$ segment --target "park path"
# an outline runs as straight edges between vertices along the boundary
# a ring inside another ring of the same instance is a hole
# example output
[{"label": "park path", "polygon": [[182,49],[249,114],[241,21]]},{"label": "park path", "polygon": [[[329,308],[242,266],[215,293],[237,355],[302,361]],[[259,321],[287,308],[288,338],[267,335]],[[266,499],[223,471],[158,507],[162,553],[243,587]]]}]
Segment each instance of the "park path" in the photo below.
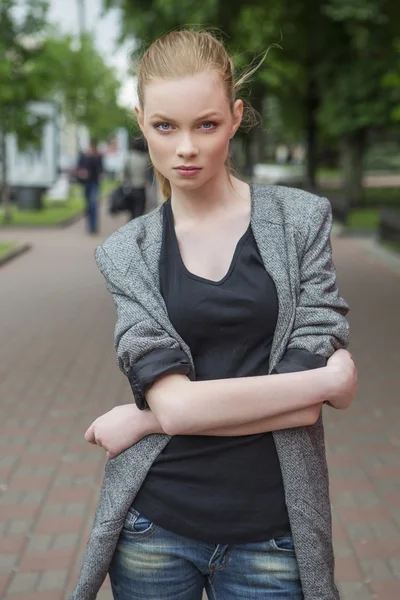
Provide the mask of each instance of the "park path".
[{"label": "park path", "polygon": [[[112,302],[94,262],[93,249],[104,237],[123,222],[120,218],[113,220],[103,213],[100,237],[88,237],[81,221],[65,230],[0,232],[3,238],[31,242],[33,249],[0,269],[0,598],[7,600],[64,600],[75,583],[95,506],[103,470],[103,452],[84,443],[83,434],[92,419],[119,403],[129,402],[131,398],[128,382],[117,370],[112,343],[114,312]],[[338,582],[344,600],[399,600],[400,593],[400,275],[366,253],[361,240],[334,238],[334,255],[341,291],[351,305],[352,349],[359,368],[360,380],[358,399],[348,411],[342,412],[326,409],[327,446],[330,467]],[[107,581],[98,600],[109,600],[111,596]]]}]

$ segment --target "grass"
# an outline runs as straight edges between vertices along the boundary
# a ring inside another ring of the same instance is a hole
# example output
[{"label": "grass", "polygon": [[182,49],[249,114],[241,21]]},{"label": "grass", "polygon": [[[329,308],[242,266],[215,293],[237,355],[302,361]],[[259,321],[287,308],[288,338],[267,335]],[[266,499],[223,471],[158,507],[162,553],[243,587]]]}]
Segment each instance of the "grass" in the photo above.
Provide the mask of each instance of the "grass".
[{"label": "grass", "polygon": [[[84,204],[83,191],[80,185],[76,184],[71,187],[70,194],[67,200],[63,201],[51,201],[45,197],[43,209],[38,211],[19,210],[14,204],[11,210],[12,220],[10,224],[4,223],[4,211],[0,207],[0,224],[4,226],[53,226],[58,225],[84,212]],[[117,184],[113,181],[109,180],[104,180],[101,184],[101,196],[107,195]]]},{"label": "grass", "polygon": [[[346,229],[362,230],[368,232],[373,232],[378,228],[380,217],[380,207],[385,206],[397,207],[400,211],[400,187],[368,187],[364,189],[364,206],[350,209],[346,225]],[[335,196],[339,196],[340,192],[336,189],[320,187],[318,193],[322,196],[329,198]]]},{"label": "grass", "polygon": [[[396,206],[400,207],[400,187],[366,187],[364,190],[364,198],[365,208],[378,207],[383,205]],[[334,195],[339,197],[341,193],[339,189],[333,188],[327,188],[321,185],[318,189],[319,195],[329,197]]]},{"label": "grass", "polygon": [[380,215],[379,214],[379,210],[375,208],[367,208],[363,209],[354,209],[349,212],[348,218],[347,222],[346,227],[350,229],[365,230],[369,230],[373,231],[377,229],[379,224]]},{"label": "grass", "polygon": [[342,170],[339,168],[329,168],[323,167],[317,169],[317,179],[321,178],[321,179],[325,178],[334,179],[340,179],[342,175]]},{"label": "grass", "polygon": [[398,253],[400,256],[400,243],[390,242],[382,242],[383,247],[384,247],[388,250]]},{"label": "grass", "polygon": [[7,243],[0,243],[0,260],[5,255],[11,250],[17,247],[19,245],[15,242],[11,242]]}]

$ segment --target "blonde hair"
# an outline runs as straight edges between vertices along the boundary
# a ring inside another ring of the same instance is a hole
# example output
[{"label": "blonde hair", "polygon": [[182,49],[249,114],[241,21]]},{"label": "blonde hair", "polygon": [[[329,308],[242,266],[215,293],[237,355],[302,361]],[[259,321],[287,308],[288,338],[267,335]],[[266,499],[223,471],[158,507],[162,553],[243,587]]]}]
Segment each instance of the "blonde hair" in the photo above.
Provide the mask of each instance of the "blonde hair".
[{"label": "blonde hair", "polygon": [[[198,31],[187,29],[173,31],[155,40],[145,52],[136,70],[137,74],[137,88],[140,107],[143,111],[146,85],[153,79],[164,79],[181,78],[207,71],[214,71],[220,74],[232,111],[237,97],[237,92],[262,63],[266,55],[265,52],[260,63],[254,67],[250,67],[236,82],[233,62],[222,42],[215,37],[210,31],[204,30]],[[168,198],[171,193],[170,181],[154,168],[156,176],[160,183],[161,190],[164,197]],[[247,105],[244,117],[244,121],[252,124],[256,119],[256,113]],[[230,164],[228,158],[228,168],[230,171]]]}]

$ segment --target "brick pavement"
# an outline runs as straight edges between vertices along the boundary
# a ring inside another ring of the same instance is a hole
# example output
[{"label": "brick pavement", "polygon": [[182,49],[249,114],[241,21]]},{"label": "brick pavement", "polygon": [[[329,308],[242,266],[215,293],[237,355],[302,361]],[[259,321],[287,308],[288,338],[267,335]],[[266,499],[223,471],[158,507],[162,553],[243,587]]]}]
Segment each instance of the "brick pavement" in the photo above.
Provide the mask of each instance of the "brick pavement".
[{"label": "brick pavement", "polygon": [[[93,250],[99,239],[84,236],[82,222],[67,229],[48,232],[1,232],[3,238],[32,241],[35,249],[1,269],[0,380],[0,597],[6,600],[63,600],[75,582],[90,526],[103,469],[103,453],[83,442],[83,431],[92,419],[116,404],[130,401],[130,392],[126,381],[116,368],[112,342],[114,314],[112,303],[93,261]],[[341,412],[326,409],[327,442],[331,479],[338,580],[343,600],[398,600],[400,596],[400,424],[399,381],[400,361],[399,336],[400,276],[367,256],[356,239],[335,239],[335,256],[342,293],[351,304],[352,350],[361,372],[358,400],[349,411]],[[103,216],[103,235],[123,223]],[[109,600],[111,595],[106,581],[98,600]]]}]

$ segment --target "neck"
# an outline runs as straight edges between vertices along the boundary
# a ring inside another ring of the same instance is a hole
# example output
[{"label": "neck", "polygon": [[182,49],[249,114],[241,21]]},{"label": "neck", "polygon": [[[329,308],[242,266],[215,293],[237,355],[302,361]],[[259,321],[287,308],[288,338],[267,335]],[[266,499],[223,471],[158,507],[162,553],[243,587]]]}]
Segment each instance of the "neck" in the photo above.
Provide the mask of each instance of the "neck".
[{"label": "neck", "polygon": [[171,200],[171,204],[176,222],[197,219],[206,219],[217,215],[224,212],[231,211],[235,209],[240,210],[250,211],[250,196],[248,184],[232,176],[230,177],[225,169],[221,174],[210,180],[201,188],[191,191],[182,189],[172,186]]}]

